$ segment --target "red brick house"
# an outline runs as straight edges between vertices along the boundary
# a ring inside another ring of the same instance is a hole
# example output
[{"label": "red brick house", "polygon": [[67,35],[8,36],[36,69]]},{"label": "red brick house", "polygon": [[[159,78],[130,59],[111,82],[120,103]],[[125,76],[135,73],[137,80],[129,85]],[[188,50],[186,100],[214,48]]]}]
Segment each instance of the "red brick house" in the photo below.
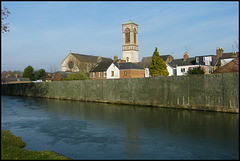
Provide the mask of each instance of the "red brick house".
[{"label": "red brick house", "polygon": [[234,59],[233,60],[221,67],[217,69],[213,72],[213,74],[222,73],[234,73],[239,72],[239,57],[238,57]]}]

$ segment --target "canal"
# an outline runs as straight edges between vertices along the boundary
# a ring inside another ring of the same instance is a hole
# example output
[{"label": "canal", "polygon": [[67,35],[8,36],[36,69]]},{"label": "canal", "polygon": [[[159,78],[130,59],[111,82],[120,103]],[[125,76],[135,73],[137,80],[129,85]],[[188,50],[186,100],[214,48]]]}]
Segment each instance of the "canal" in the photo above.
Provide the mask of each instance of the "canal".
[{"label": "canal", "polygon": [[26,149],[35,151],[50,150],[64,155],[72,159],[239,159],[239,115],[237,114],[184,110],[146,107],[83,102],[75,101],[24,97],[1,95],[1,129],[8,130],[17,136],[21,136],[26,145]]}]

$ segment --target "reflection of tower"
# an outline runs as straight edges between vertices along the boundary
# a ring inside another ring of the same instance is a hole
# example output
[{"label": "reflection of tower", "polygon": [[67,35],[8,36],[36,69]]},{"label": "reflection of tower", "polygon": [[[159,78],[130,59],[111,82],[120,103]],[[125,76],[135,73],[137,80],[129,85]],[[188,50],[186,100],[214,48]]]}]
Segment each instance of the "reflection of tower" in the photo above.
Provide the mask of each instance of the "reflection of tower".
[{"label": "reflection of tower", "polygon": [[138,24],[137,24],[129,19],[128,21],[122,24],[122,28],[123,42],[122,51],[123,49],[123,55],[122,59],[125,60],[127,61],[125,62],[138,62]]}]

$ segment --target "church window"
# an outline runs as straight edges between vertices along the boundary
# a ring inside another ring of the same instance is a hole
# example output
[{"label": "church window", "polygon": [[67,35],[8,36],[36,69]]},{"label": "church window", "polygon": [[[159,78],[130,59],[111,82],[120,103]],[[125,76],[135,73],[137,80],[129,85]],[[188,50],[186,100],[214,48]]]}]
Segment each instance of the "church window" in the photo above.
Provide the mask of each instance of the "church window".
[{"label": "church window", "polygon": [[114,71],[111,71],[111,76],[114,76]]},{"label": "church window", "polygon": [[130,29],[128,27],[125,31],[125,41],[126,43],[130,43]]},{"label": "church window", "polygon": [[135,28],[134,30],[134,44],[136,44],[136,39],[137,35],[136,37],[137,33]]},{"label": "church window", "polygon": [[129,62],[129,57],[125,58],[127,59],[127,62]]},{"label": "church window", "polygon": [[95,76],[95,72],[93,72],[93,78],[95,78],[96,74]]},{"label": "church window", "polygon": [[71,70],[73,68],[74,64],[71,60],[68,64],[68,66]]}]

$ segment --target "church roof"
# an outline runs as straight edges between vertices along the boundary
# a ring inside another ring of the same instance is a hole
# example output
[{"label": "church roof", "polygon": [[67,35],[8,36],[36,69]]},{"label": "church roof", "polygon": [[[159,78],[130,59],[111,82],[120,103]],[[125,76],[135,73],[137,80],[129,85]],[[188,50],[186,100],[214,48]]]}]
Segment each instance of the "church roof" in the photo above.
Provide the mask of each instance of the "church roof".
[{"label": "church roof", "polygon": [[[97,62],[98,56],[87,55],[81,54],[71,53],[75,58],[83,62]],[[113,60],[110,58],[100,57],[103,59],[101,60]]]},{"label": "church roof", "polygon": [[138,25],[138,24],[130,20],[129,20],[124,23],[121,24],[128,24],[132,23]]}]

